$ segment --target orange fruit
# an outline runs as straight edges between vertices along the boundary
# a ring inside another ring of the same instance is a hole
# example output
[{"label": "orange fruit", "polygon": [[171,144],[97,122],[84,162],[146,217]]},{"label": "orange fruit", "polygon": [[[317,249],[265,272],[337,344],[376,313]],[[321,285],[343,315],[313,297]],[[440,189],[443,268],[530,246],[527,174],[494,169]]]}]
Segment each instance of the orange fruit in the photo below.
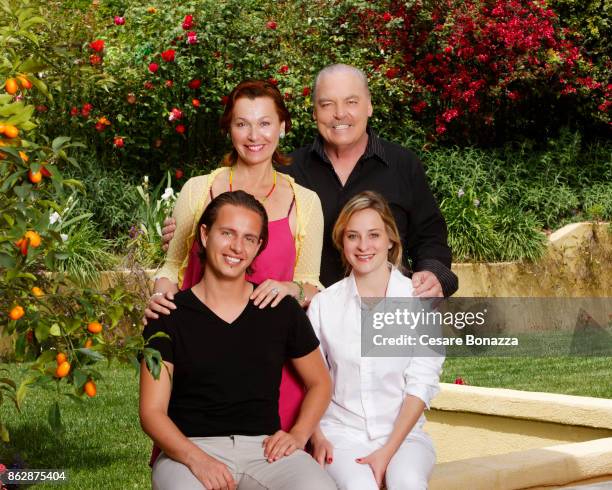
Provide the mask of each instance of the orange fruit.
[{"label": "orange fruit", "polygon": [[6,125],[4,124],[0,124],[0,134],[4,134],[6,127]]},{"label": "orange fruit", "polygon": [[29,161],[29,158],[25,152],[21,151],[18,152],[18,153],[22,160],[25,162]]},{"label": "orange fruit", "polygon": [[95,396],[97,391],[96,386],[96,384],[91,380],[90,380],[85,383],[84,388],[84,392],[91,398]]},{"label": "orange fruit", "polygon": [[56,361],[58,366],[59,366],[65,362],[67,361],[67,357],[64,353],[60,352],[56,355]]},{"label": "orange fruit", "polygon": [[93,346],[93,342],[92,339],[87,339],[84,345],[85,348],[89,348]]},{"label": "orange fruit", "polygon": [[10,125],[6,125],[4,129],[4,133],[7,138],[16,138],[19,134],[19,129],[14,126],[9,124]]},{"label": "orange fruit", "polygon": [[63,361],[62,363],[58,365],[55,372],[55,376],[58,378],[62,378],[67,376],[69,374],[71,366],[69,362],[67,361]]},{"label": "orange fruit", "polygon": [[11,309],[9,313],[9,317],[13,320],[18,320],[22,317],[24,316],[25,312],[23,307],[18,305]]},{"label": "orange fruit", "polygon": [[17,79],[23,88],[27,90],[32,88],[32,82],[26,77],[22,75],[20,76],[18,76]]},{"label": "orange fruit", "polygon": [[42,178],[42,173],[39,171],[34,172],[30,171],[28,171],[28,177],[30,181],[34,184],[37,184],[41,182],[43,177]]},{"label": "orange fruit", "polygon": [[43,290],[39,287],[34,286],[31,290],[32,294],[36,297],[40,297],[44,295],[44,294]]},{"label": "orange fruit", "polygon": [[41,241],[42,241],[40,236],[37,232],[30,230],[31,231],[27,231],[24,235],[24,238],[28,240],[31,247],[36,248],[41,245]]},{"label": "orange fruit", "polygon": [[14,78],[10,78],[6,80],[5,85],[5,89],[8,94],[13,95],[18,91],[19,87],[17,82]]},{"label": "orange fruit", "polygon": [[103,327],[102,326],[99,322],[95,321],[94,322],[90,322],[87,327],[87,330],[91,333],[96,334],[101,332]]}]

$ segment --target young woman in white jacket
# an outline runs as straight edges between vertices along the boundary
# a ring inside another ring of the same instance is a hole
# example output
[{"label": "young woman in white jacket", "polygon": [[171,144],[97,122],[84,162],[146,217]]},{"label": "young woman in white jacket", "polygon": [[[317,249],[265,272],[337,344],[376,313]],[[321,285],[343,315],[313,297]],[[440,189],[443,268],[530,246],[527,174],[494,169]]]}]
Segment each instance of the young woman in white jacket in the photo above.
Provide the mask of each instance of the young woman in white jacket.
[{"label": "young woman in white jacket", "polygon": [[400,272],[402,249],[396,224],[387,203],[379,194],[367,191],[356,195],[343,208],[333,230],[333,240],[351,274],[314,297],[307,313],[320,340],[323,353],[329,367],[333,385],[332,400],[312,440],[314,458],[328,470],[340,490],[376,490],[384,483],[388,490],[426,489],[435,461],[435,451],[431,440],[422,428],[425,421],[423,413],[439,389],[439,377],[444,360],[443,356],[421,357],[361,357],[361,298],[412,297],[412,281]]}]

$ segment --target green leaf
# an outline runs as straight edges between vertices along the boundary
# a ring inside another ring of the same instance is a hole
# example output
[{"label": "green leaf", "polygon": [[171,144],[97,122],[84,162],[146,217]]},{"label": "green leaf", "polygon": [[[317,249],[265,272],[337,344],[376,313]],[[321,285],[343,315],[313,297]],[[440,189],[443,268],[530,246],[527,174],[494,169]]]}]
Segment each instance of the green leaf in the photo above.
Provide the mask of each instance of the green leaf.
[{"label": "green leaf", "polygon": [[47,68],[47,64],[35,59],[31,58],[26,60],[19,65],[16,70],[17,72],[33,73],[42,71]]},{"label": "green leaf", "polygon": [[0,383],[3,383],[12,387],[14,391],[16,389],[16,385],[15,383],[12,379],[8,378],[0,378]]},{"label": "green leaf", "polygon": [[24,185],[14,187],[13,190],[14,192],[19,198],[24,200],[29,197],[32,187],[30,184],[22,184]]},{"label": "green leaf", "polygon": [[37,376],[31,375],[23,380],[20,384],[17,390],[16,395],[16,400],[19,407],[21,406],[26,395],[28,388],[37,378]]},{"label": "green leaf", "polygon": [[9,254],[5,253],[0,253],[0,268],[13,269],[16,265],[16,261],[15,257]]},{"label": "green leaf", "polygon": [[73,375],[75,388],[78,390],[82,390],[83,386],[87,381],[88,377],[88,374],[84,372],[84,371],[80,369],[77,369],[73,371]]},{"label": "green leaf", "polygon": [[35,128],[37,127],[37,125],[31,121],[26,121],[21,124],[21,129],[24,131],[30,131]]},{"label": "green leaf", "polygon": [[65,136],[59,136],[54,139],[52,143],[52,148],[54,152],[54,153],[58,153],[65,144],[70,141],[71,137]]},{"label": "green leaf", "polygon": [[42,94],[46,96],[48,100],[52,102],[53,100],[53,96],[48,90],[47,86],[42,81],[35,77],[31,77],[29,78],[32,83]]},{"label": "green leaf", "polygon": [[92,350],[88,348],[79,348],[74,351],[79,352],[83,354],[87,357],[91,359],[96,362],[104,360],[105,358],[103,355],[98,352]]},{"label": "green leaf", "polygon": [[64,429],[61,419],[61,414],[59,404],[56,400],[49,408],[48,415],[48,422],[52,430],[57,434],[63,433]]},{"label": "green leaf", "polygon": [[22,360],[25,354],[26,340],[26,335],[24,332],[23,334],[19,335],[16,341],[15,346],[15,356],[17,360]]},{"label": "green leaf", "polygon": [[10,215],[6,213],[3,213],[3,216],[5,220],[11,228],[14,224],[14,218]]},{"label": "green leaf", "polygon": [[40,322],[36,325],[35,330],[36,339],[41,343],[48,339],[49,333],[49,327],[47,324],[41,323]]},{"label": "green leaf", "polygon": [[58,337],[61,336],[61,331],[60,326],[56,323],[55,323],[50,327],[49,332],[50,335]]},{"label": "green leaf", "polygon": [[161,369],[162,359],[161,355],[157,350],[149,348],[145,348],[143,351],[145,361],[148,369],[154,379],[158,380],[161,373]]},{"label": "green leaf", "polygon": [[[24,22],[20,23],[22,29],[29,29],[34,25],[39,24],[43,24],[48,25],[48,22],[43,18],[39,16],[35,17],[32,17],[27,20]],[[39,71],[41,70],[37,70],[35,71]]]},{"label": "green leaf", "polygon": [[9,433],[5,425],[1,422],[0,423],[0,437],[4,443],[9,443],[10,441]]},{"label": "green leaf", "polygon": [[83,402],[83,398],[78,396],[73,393],[65,393],[63,394],[72,400],[73,401],[82,404]]},{"label": "green leaf", "polygon": [[122,317],[123,317],[124,311],[123,306],[122,308],[119,304],[114,306],[110,307],[107,312],[107,313],[111,320],[111,327],[115,327]]},{"label": "green leaf", "polygon": [[42,366],[46,363],[50,361],[55,359],[56,355],[55,351],[51,350],[46,350],[37,358],[36,362],[36,366]]}]

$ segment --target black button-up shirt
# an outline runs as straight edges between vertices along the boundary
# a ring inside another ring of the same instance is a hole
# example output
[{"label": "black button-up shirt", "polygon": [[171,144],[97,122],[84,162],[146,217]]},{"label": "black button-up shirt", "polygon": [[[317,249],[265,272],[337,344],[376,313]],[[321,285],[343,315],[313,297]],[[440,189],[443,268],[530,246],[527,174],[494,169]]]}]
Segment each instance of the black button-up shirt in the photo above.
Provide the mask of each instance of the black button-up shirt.
[{"label": "black button-up shirt", "polygon": [[445,222],[427,183],[422,164],[413,152],[378,137],[368,128],[369,137],[366,149],[343,186],[324,150],[323,140],[319,135],[312,144],[301,148],[291,154],[292,165],[278,169],[291,175],[297,183],[316,192],[321,200],[324,218],[324,232],[320,279],[326,287],[340,280],[345,274],[339,253],[332,243],[332,229],[342,208],[351,197],[365,190],[376,191],[385,197],[389,203],[397,224],[404,249],[403,264],[415,271],[427,270],[434,273],[440,282],[445,296],[449,296],[457,290],[458,284],[457,277],[450,271],[451,261],[451,251],[447,243],[447,231]]}]

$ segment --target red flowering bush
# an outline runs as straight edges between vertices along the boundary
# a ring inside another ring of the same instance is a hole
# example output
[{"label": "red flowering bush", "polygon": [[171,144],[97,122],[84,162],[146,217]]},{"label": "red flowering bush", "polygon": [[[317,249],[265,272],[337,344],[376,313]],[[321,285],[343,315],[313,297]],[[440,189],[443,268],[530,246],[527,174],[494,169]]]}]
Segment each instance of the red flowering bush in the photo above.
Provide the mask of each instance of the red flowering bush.
[{"label": "red flowering bush", "polygon": [[[51,117],[48,130],[51,134],[66,123],[93,150],[97,162],[147,171],[154,179],[170,168],[214,167],[228,148],[228,139],[219,138],[218,121],[232,86],[248,77],[268,80],[279,88],[292,115],[292,130],[283,141],[286,151],[311,141],[316,130],[312,120],[311,87],[316,72],[329,63],[346,62],[364,68],[369,79],[374,108],[371,124],[384,138],[399,141],[427,136],[461,144],[503,142],[525,135],[552,134],[582,111],[586,127],[593,127],[593,116],[608,122],[610,105],[609,89],[577,47],[580,43],[551,11],[527,0],[417,1],[300,3],[289,10],[283,2],[261,9],[262,0],[231,0],[217,3],[187,0],[178,4],[153,0],[145,5],[130,2],[124,11],[108,4],[69,19],[74,24],[65,32],[79,32],[76,50],[51,88],[63,86],[55,95],[63,119]],[[125,144],[120,154],[114,149],[112,137],[120,134]],[[94,106],[86,118],[79,113],[85,101]],[[182,119],[169,119],[173,107],[183,113]],[[118,15],[126,21],[119,27],[111,21]],[[107,117],[113,125],[97,124],[100,117]]]},{"label": "red flowering bush", "polygon": [[420,1],[411,8],[405,7],[405,2],[391,1],[383,13],[369,9],[361,12],[363,34],[369,36],[374,32],[381,55],[373,60],[373,65],[389,79],[397,79],[415,116],[433,129],[432,133],[461,141],[484,142],[507,139],[508,135],[540,126],[549,127],[551,120],[568,118],[567,107],[579,98],[583,104],[589,101],[595,102],[596,118],[609,123],[610,86],[596,79],[589,61],[581,52],[573,34],[567,29],[561,28],[557,14],[533,0],[450,0],[446,2],[434,2],[426,9]]}]

